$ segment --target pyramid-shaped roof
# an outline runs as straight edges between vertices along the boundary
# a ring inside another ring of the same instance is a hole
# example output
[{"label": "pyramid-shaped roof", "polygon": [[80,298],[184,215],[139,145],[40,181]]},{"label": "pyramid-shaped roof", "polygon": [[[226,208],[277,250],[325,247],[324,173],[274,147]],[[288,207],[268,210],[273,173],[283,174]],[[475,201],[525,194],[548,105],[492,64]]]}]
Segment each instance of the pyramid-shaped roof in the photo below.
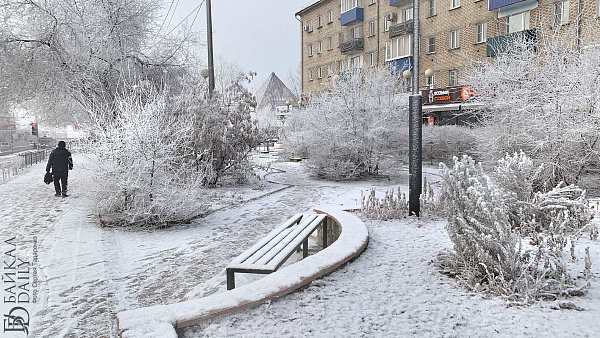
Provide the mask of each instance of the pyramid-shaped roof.
[{"label": "pyramid-shaped roof", "polygon": [[274,109],[279,106],[284,106],[288,100],[291,105],[296,105],[297,102],[297,98],[287,86],[277,77],[275,73],[271,73],[267,79],[263,84],[256,92],[255,94],[257,102],[256,110],[265,109]]}]

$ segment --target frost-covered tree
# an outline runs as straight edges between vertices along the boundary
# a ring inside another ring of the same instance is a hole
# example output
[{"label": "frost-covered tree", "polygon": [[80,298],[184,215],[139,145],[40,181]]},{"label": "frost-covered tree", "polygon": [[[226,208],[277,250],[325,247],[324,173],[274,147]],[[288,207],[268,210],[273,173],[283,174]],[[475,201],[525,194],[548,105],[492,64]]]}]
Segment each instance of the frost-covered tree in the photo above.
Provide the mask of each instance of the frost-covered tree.
[{"label": "frost-covered tree", "polygon": [[312,170],[318,176],[331,179],[345,179],[375,174],[386,166],[386,159],[407,137],[404,129],[407,124],[407,95],[401,93],[398,84],[399,79],[382,70],[354,70],[343,74],[334,79],[333,87],[312,97],[307,105],[291,117],[289,123],[286,120],[286,142],[295,149],[290,150],[297,153],[306,151],[309,155]]},{"label": "frost-covered tree", "polygon": [[[201,183],[201,176],[196,174],[194,163],[194,115],[189,113],[174,111],[165,93],[158,93],[150,84],[138,87],[116,100],[117,115],[112,120],[95,123],[106,128],[96,128],[94,137],[87,151],[94,156],[96,165],[95,174],[98,184],[97,198],[100,221],[104,224],[151,227],[162,226],[185,221],[201,212],[206,206],[202,198]],[[98,119],[104,119],[103,114],[97,114],[98,110],[91,110],[90,115]]]},{"label": "frost-covered tree", "polygon": [[562,181],[568,184],[577,184],[584,170],[599,160],[600,116],[600,55],[597,49],[579,49],[572,39],[564,39],[559,36],[545,35],[541,33],[536,46],[526,40],[516,40],[513,45],[490,62],[482,62],[473,67],[470,78],[477,100],[485,106],[480,119],[483,125],[478,148],[481,158],[493,163],[507,153],[511,154],[523,150],[537,165],[544,164],[539,177],[540,183],[550,188]]}]

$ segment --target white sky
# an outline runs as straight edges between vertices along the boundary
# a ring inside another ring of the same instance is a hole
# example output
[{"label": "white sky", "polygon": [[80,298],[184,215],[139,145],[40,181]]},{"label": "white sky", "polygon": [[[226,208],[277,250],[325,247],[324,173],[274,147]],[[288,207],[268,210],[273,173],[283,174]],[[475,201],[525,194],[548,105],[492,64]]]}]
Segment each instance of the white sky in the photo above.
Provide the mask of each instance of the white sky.
[{"label": "white sky", "polygon": [[[300,23],[295,19],[294,14],[301,9],[310,4],[316,0],[212,0],[214,56],[216,61],[221,58],[239,65],[243,70],[258,72],[257,76],[251,87],[255,89],[264,81],[270,72],[274,72],[288,85],[289,72],[297,72],[300,64]],[[173,0],[178,6],[170,26],[175,26],[203,0]],[[206,18],[205,5],[202,10],[194,26],[196,30],[201,31],[204,42],[206,38]],[[171,0],[162,0],[165,4],[164,13],[169,7]]]}]

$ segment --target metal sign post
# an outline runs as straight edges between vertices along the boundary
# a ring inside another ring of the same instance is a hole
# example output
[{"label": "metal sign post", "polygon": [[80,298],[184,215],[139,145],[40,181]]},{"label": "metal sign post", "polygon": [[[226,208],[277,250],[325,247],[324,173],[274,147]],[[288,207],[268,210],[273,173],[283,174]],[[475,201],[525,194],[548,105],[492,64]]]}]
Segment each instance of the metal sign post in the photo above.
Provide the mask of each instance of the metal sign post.
[{"label": "metal sign post", "polygon": [[420,50],[419,46],[420,40],[419,9],[419,0],[413,0],[413,20],[414,24],[413,51],[413,77],[412,94],[409,98],[409,215],[420,216],[420,197],[422,190],[422,97],[419,90],[419,60]]}]

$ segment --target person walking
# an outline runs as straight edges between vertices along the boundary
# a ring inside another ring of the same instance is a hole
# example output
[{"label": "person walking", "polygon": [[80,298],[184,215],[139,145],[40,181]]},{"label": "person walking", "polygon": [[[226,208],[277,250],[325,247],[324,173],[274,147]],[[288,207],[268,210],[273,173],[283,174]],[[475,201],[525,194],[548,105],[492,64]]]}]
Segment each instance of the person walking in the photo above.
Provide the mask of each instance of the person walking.
[{"label": "person walking", "polygon": [[67,192],[68,170],[73,170],[73,163],[71,153],[66,149],[66,145],[64,141],[59,141],[57,148],[53,150],[50,154],[46,168],[47,174],[52,169],[54,187],[56,192],[55,196],[60,197],[68,197]]}]

